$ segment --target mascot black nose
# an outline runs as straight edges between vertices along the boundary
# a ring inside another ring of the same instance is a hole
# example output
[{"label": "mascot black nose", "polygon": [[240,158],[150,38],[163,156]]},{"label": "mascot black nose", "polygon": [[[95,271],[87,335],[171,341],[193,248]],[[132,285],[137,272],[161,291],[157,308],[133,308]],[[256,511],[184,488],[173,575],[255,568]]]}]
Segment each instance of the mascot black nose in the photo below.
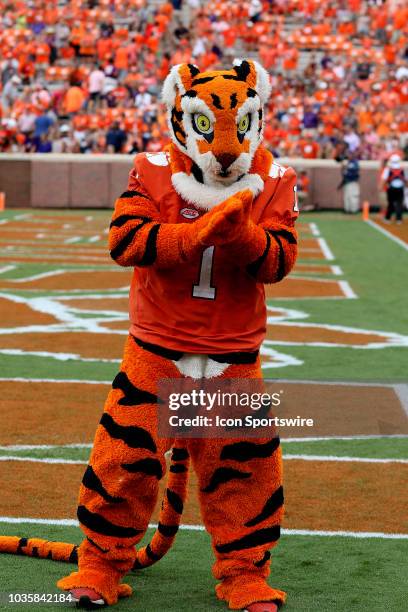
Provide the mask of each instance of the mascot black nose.
[{"label": "mascot black nose", "polygon": [[220,155],[215,156],[218,162],[219,162],[224,173],[237,158],[237,156],[229,153],[224,153]]}]

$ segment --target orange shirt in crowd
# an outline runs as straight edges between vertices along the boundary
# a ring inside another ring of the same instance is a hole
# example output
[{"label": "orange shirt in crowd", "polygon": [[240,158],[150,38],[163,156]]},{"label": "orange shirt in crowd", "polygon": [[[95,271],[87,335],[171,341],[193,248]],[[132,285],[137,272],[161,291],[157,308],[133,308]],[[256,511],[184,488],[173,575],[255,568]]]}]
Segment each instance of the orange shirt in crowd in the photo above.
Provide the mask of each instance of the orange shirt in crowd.
[{"label": "orange shirt in crowd", "polygon": [[301,139],[298,142],[297,146],[300,152],[301,156],[306,159],[316,159],[319,155],[320,150],[319,146],[316,142]]},{"label": "orange shirt in crowd", "polygon": [[38,43],[37,47],[36,48],[36,62],[39,63],[49,63],[50,49],[49,45],[48,44],[44,42],[45,43]]},{"label": "orange shirt in crowd", "polygon": [[67,113],[73,113],[78,112],[82,108],[86,98],[84,92],[80,87],[76,86],[71,86],[67,91],[65,95],[63,104],[64,108]]},{"label": "orange shirt in crowd", "polygon": [[129,55],[128,48],[126,47],[121,46],[116,50],[114,63],[115,67],[119,70],[123,69],[126,70],[128,69],[129,60]]}]

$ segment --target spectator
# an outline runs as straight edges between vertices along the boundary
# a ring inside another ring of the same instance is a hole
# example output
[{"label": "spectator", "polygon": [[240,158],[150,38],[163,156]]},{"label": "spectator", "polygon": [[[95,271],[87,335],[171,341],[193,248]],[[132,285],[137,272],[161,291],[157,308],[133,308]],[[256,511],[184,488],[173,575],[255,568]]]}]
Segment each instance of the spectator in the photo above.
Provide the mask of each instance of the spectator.
[{"label": "spectator", "polygon": [[345,213],[349,214],[353,214],[358,212],[360,208],[360,187],[359,182],[360,174],[359,163],[354,154],[349,152],[347,159],[343,162],[342,169],[342,180],[338,188],[339,189],[343,189],[343,204]]},{"label": "spectator", "polygon": [[63,105],[65,112],[69,115],[79,112],[83,108],[86,97],[83,90],[80,86],[76,85],[71,85],[67,90],[64,98]]},{"label": "spectator", "polygon": [[384,190],[385,188],[387,199],[387,208],[384,220],[386,223],[390,223],[392,217],[395,213],[397,224],[401,224],[402,220],[404,203],[404,191],[407,184],[407,178],[401,165],[401,157],[397,154],[392,154],[382,173],[381,179]]},{"label": "spectator", "polygon": [[106,137],[106,142],[108,149],[108,153],[119,153],[123,152],[123,148],[127,140],[127,136],[125,131],[120,128],[119,122],[115,121],[112,125],[108,131]]},{"label": "spectator", "polygon": [[[194,62],[203,70],[227,66],[235,55],[259,57],[271,74],[274,94],[266,113],[265,142],[276,156],[296,155],[342,159],[348,152],[357,153],[360,159],[376,159],[397,152],[408,159],[408,122],[405,115],[408,98],[408,78],[406,32],[407,11],[401,2],[386,3],[363,0],[335,0],[331,3],[290,0],[248,0],[242,3],[217,1],[186,0],[181,11],[174,12],[171,2],[155,3],[145,0],[64,0],[47,4],[42,0],[26,3],[16,0],[7,0],[7,9],[0,14],[1,118],[16,122],[16,127],[3,129],[0,150],[27,150],[31,145],[32,132],[20,128],[29,125],[31,112],[40,115],[52,108],[60,122],[68,119],[75,150],[99,153],[107,149],[106,134],[113,122],[130,135],[123,150],[155,148],[169,140],[163,109],[157,95],[172,63]],[[50,134],[59,140],[59,131],[53,128]]]},{"label": "spectator", "polygon": [[89,110],[94,111],[99,107],[103,90],[105,83],[105,74],[99,65],[94,65],[94,69],[90,72],[88,81],[89,97]]},{"label": "spectator", "polygon": [[5,85],[2,94],[2,105],[4,110],[6,111],[12,108],[14,104],[20,96],[21,88],[21,80],[19,76],[13,75],[9,81]]}]

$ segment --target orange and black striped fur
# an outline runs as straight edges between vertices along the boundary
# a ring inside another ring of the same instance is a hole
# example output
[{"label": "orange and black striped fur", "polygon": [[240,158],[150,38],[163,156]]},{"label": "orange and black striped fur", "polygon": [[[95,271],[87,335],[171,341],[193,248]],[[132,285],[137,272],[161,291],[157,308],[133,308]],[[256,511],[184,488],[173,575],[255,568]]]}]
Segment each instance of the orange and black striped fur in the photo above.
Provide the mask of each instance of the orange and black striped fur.
[{"label": "orange and black striped fur", "polygon": [[[78,570],[57,583],[64,591],[85,586],[99,593],[108,605],[116,603],[119,597],[131,595],[131,588],[121,581],[129,571],[150,565],[162,557],[171,546],[179,526],[185,500],[189,460],[197,475],[203,522],[212,539],[215,562],[212,573],[219,582],[215,594],[232,609],[241,610],[256,602],[285,601],[285,593],[268,585],[266,579],[270,572],[270,550],[278,541],[283,510],[281,451],[278,437],[255,439],[193,439],[177,441],[158,438],[158,380],[185,377],[262,378],[259,350],[231,352],[221,345],[216,354],[192,355],[128,335],[120,370],[112,385],[97,431],[91,456],[80,487],[78,517],[85,538],[77,550],[73,545],[18,538],[0,538],[0,551],[71,561],[78,555]],[[234,266],[255,290],[263,283],[279,282],[293,267],[298,250],[292,215],[272,213],[260,223],[250,217],[254,200],[283,170],[273,165],[271,155],[262,147],[263,107],[269,95],[268,75],[256,62],[242,61],[229,70],[202,73],[192,64],[174,67],[164,85],[163,96],[169,112],[169,125],[173,141],[162,163],[171,166],[171,182],[178,197],[196,207],[197,219],[190,223],[164,219],[137,173],[132,173],[127,191],[117,200],[108,239],[111,255],[118,264],[147,270],[145,287],[155,270],[179,270],[211,244],[231,257]],[[173,450],[158,528],[149,545],[135,552],[148,526],[157,499],[159,482],[166,472],[166,452]],[[280,183],[292,196],[296,185],[293,170],[288,171]],[[201,363],[202,373],[192,375],[196,363]]]}]

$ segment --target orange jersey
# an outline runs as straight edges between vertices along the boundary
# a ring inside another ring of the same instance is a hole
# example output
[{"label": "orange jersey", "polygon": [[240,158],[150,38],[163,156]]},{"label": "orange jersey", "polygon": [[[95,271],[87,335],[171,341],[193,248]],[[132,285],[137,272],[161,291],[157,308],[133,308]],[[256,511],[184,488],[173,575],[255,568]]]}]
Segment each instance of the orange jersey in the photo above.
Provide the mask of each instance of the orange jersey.
[{"label": "orange jersey", "polygon": [[[130,175],[127,192],[121,196],[124,205],[116,207],[113,225],[120,229],[131,219],[139,219],[142,224],[154,219],[157,223],[146,236],[142,263],[135,267],[130,292],[130,332],[142,341],[183,352],[205,354],[218,354],[243,351],[249,352],[258,350],[266,334],[266,313],[264,284],[249,274],[247,266],[240,266],[239,261],[221,246],[203,248],[189,259],[172,266],[150,265],[159,248],[155,241],[165,224],[192,224],[204,216],[207,212],[183,200],[173,187],[168,159],[165,153],[149,154],[143,153],[136,156],[135,166]],[[272,162],[264,189],[252,204],[252,221],[258,225],[267,225],[268,219],[282,234],[274,245],[277,249],[273,264],[285,270],[282,242],[297,242],[289,230],[278,228],[292,226],[297,214],[295,171]],[[133,228],[111,252],[113,258],[130,243],[127,237],[133,231],[133,238],[138,230]],[[126,203],[126,198],[131,198],[132,194],[138,196],[138,206],[134,210]],[[260,260],[267,255],[261,253]]]}]

